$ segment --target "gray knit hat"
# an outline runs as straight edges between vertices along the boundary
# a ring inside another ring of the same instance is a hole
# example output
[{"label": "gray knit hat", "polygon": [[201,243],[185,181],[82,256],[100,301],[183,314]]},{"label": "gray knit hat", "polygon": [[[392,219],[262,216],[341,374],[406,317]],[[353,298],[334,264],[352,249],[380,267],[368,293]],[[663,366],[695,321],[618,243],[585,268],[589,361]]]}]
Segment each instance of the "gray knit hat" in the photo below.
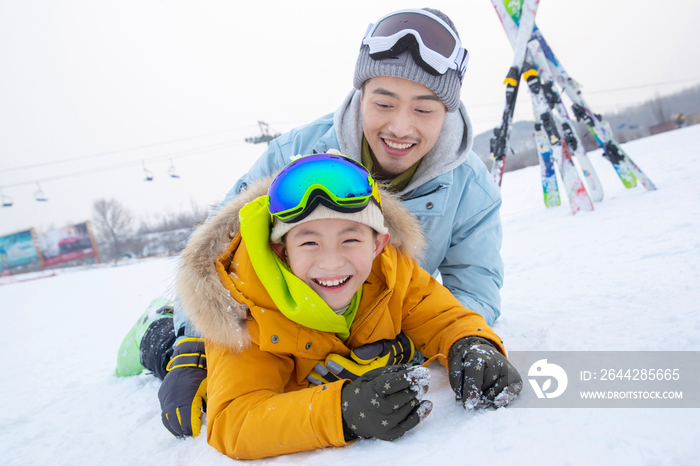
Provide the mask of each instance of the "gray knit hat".
[{"label": "gray knit hat", "polygon": [[353,213],[341,213],[322,205],[317,206],[310,214],[301,220],[294,223],[285,223],[276,221],[271,231],[270,240],[274,243],[279,243],[284,235],[294,227],[309,221],[321,219],[341,219],[353,221],[369,226],[380,234],[384,234],[388,233],[388,229],[384,224],[384,217],[380,208],[373,202],[369,202],[363,210]]},{"label": "gray knit hat", "polygon": [[[360,89],[363,83],[369,79],[380,76],[389,76],[407,79],[427,87],[437,95],[451,113],[456,111],[460,103],[461,82],[457,71],[449,68],[444,75],[433,76],[414,61],[409,51],[405,50],[397,56],[376,60],[372,59],[369,54],[369,46],[362,45],[356,64],[354,79],[354,87]],[[437,9],[423,8],[427,11],[437,16],[450,26],[455,33],[459,37],[457,30],[449,17]]]}]

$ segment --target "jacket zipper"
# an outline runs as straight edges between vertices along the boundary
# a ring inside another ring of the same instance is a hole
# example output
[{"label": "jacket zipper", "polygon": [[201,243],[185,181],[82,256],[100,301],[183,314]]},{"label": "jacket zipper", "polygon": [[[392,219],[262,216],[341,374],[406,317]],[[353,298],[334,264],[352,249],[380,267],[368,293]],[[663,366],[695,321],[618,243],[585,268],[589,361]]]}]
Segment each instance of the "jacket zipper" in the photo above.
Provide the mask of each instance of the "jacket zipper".
[{"label": "jacket zipper", "polygon": [[376,305],[372,309],[369,313],[366,314],[362,320],[357,326],[352,334],[349,339],[356,335],[359,331],[366,323],[369,319],[383,303],[383,302],[387,300],[391,294],[391,290],[387,290],[380,298]]}]

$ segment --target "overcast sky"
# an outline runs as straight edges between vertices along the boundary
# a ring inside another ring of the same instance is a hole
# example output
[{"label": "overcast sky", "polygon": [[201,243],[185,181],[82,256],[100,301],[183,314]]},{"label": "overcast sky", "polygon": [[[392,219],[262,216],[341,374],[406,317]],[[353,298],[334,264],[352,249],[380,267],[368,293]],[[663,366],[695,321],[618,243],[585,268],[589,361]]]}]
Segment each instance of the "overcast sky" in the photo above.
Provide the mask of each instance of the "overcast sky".
[{"label": "overcast sky", "polygon": [[[353,69],[362,36],[369,23],[396,9],[428,6],[441,9],[452,18],[471,59],[461,94],[478,134],[499,125],[504,101],[503,79],[512,61],[512,51],[489,0],[436,0],[424,5],[401,1],[266,1],[262,2],[142,0],[134,1],[79,0],[74,1],[0,0],[0,190],[15,203],[11,208],[0,208],[0,235],[31,227],[40,231],[88,219],[95,198],[118,198],[139,216],[178,211],[192,204],[216,204],[265,148],[243,142],[244,138],[258,134],[257,120],[267,121],[274,130],[286,131],[335,110],[352,86]],[[700,15],[700,3],[695,0],[577,0],[541,0],[536,22],[568,72],[583,85],[584,95],[596,112],[609,112],[700,83],[697,20]],[[516,119],[531,119],[531,107],[526,100],[516,109]],[[49,201],[34,201],[39,185]],[[154,181],[144,182],[144,166],[154,174]],[[181,175],[178,179],[167,177],[170,165]]]}]

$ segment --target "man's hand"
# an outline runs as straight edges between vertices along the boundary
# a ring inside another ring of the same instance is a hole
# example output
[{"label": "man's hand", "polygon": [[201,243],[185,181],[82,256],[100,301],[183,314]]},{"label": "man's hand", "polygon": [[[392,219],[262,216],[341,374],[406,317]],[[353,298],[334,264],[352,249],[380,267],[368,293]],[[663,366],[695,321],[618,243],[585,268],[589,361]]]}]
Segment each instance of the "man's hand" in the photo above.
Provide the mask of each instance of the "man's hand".
[{"label": "man's hand", "polygon": [[459,340],[453,345],[449,353],[449,379],[451,387],[455,391],[457,400],[462,402],[463,406],[468,410],[484,408],[492,404],[499,409],[509,403],[518,395],[522,388],[522,380],[520,375],[513,365],[488,340],[478,337],[468,337]]},{"label": "man's hand", "polygon": [[167,367],[168,372],[163,381],[158,393],[162,412],[162,421],[165,427],[174,435],[179,438],[199,435],[201,428],[201,412],[206,411],[207,393],[207,377],[205,347],[202,338],[184,338],[176,343],[173,355]]},{"label": "man's hand", "polygon": [[422,367],[388,366],[370,371],[342,388],[341,399],[344,432],[346,441],[359,437],[387,440],[395,440],[413,428],[432,411],[432,402],[421,399],[427,390],[431,371]]},{"label": "man's hand", "polygon": [[401,332],[397,337],[391,340],[382,340],[364,345],[351,351],[351,359],[332,353],[328,355],[324,362],[319,362],[307,378],[313,384],[320,384],[333,382],[343,379],[355,380],[362,375],[377,368],[395,365],[408,364],[413,358],[415,354],[415,347],[410,338]]}]

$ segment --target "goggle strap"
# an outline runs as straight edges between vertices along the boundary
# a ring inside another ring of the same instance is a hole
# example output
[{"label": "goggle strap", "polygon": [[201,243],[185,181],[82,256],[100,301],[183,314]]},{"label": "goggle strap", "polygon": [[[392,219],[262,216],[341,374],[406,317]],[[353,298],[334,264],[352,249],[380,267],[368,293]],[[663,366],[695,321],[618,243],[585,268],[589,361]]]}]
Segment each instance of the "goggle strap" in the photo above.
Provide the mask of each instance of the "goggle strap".
[{"label": "goggle strap", "polygon": [[373,23],[370,23],[367,28],[364,34],[363,39],[363,40],[367,38],[369,35],[371,30],[373,29],[374,25]]},{"label": "goggle strap", "polygon": [[462,82],[467,68],[470,56],[469,52],[464,48],[460,46],[457,57],[455,58],[455,62],[460,79],[460,82]]},{"label": "goggle strap", "polygon": [[290,217],[281,218],[278,214],[272,214],[275,218],[283,223],[298,223],[309,215],[320,205],[322,205],[337,212],[344,213],[356,213],[365,209],[371,198],[376,204],[377,202],[372,195],[363,202],[359,204],[347,205],[339,205],[328,197],[327,193],[321,190],[315,190],[307,201],[306,206],[297,214]]},{"label": "goggle strap", "polygon": [[309,187],[302,200],[297,206],[283,211],[277,212],[273,214],[281,218],[293,217],[294,216],[310,207],[315,207],[317,198],[324,198],[336,204],[341,207],[346,206],[361,205],[365,205],[369,197],[373,195],[374,191],[366,196],[362,196],[351,198],[338,198],[327,190],[327,188],[318,184],[313,187]]}]

